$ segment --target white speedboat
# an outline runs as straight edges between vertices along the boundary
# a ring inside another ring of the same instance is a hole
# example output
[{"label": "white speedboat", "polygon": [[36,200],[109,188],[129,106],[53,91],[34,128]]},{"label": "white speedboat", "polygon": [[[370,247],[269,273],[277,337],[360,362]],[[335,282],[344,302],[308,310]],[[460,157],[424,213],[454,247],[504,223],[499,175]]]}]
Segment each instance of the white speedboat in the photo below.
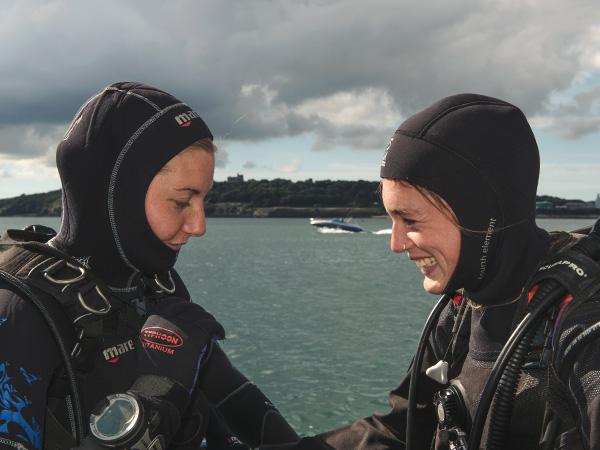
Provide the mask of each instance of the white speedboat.
[{"label": "white speedboat", "polygon": [[330,219],[324,219],[310,218],[310,224],[318,228],[322,228],[340,230],[352,232],[361,232],[365,231],[362,227],[356,224],[348,222],[342,218]]}]

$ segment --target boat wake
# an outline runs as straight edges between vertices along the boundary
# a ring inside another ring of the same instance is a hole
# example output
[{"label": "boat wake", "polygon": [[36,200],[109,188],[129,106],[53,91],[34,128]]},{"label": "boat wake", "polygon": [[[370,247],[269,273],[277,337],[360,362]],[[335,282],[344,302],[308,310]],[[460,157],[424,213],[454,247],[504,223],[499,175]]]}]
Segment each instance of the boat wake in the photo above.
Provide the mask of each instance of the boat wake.
[{"label": "boat wake", "polygon": [[336,228],[329,228],[321,227],[316,229],[318,232],[324,234],[355,234],[355,232]]},{"label": "boat wake", "polygon": [[388,229],[384,229],[372,232],[373,234],[378,235],[389,235],[392,233],[392,229],[390,228]]}]

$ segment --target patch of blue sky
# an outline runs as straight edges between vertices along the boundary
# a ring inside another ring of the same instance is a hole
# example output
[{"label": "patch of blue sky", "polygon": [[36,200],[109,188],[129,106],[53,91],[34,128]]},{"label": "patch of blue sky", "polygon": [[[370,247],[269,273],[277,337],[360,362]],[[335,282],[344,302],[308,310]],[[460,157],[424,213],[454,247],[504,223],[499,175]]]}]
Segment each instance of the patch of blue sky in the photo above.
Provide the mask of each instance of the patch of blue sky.
[{"label": "patch of blue sky", "polygon": [[[550,109],[554,109],[562,107],[576,106],[576,98],[578,95],[585,94],[593,90],[600,88],[600,69],[593,70],[581,72],[576,76],[568,87],[562,90],[553,92],[549,97],[547,104]],[[591,112],[594,114],[600,114],[600,102],[596,101],[592,106]]]},{"label": "patch of blue sky", "polygon": [[584,135],[576,139],[565,139],[558,135],[556,131],[543,128],[534,128],[534,134],[538,143],[542,163],[600,163],[600,132]]}]

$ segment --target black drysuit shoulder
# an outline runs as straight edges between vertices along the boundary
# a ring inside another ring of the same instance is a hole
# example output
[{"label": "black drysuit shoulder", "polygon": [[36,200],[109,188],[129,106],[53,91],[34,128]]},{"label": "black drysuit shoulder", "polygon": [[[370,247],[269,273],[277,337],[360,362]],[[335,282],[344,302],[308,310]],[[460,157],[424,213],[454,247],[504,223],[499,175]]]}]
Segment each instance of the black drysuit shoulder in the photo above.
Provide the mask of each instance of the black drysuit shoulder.
[{"label": "black drysuit shoulder", "polygon": [[1,349],[0,366],[0,391],[2,395],[0,402],[0,441],[14,448],[17,442],[27,448],[42,449],[47,391],[56,370],[62,362],[52,334],[36,307],[28,300],[22,298],[6,285],[0,282],[0,345]]}]

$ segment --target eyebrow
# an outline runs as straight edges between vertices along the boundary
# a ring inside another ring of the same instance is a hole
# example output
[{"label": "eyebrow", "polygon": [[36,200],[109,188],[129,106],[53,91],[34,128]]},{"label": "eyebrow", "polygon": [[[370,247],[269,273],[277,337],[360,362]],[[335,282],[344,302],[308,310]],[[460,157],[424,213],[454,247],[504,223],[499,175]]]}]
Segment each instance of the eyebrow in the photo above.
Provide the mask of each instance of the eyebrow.
[{"label": "eyebrow", "polygon": [[401,209],[389,209],[391,210],[387,210],[388,214],[393,215],[408,216],[419,215],[422,213],[418,210],[413,210],[409,211]]},{"label": "eyebrow", "polygon": [[185,188],[177,188],[174,190],[179,192],[186,191],[196,195],[201,193],[200,192],[200,191],[196,189],[187,187]]},{"label": "eyebrow", "polygon": [[[198,190],[193,188],[188,187],[184,187],[182,188],[176,188],[175,191],[180,192],[186,191],[192,193],[190,194],[196,195],[201,194],[201,191]],[[207,191],[208,192],[213,189],[214,182],[211,182],[211,183]]]}]

